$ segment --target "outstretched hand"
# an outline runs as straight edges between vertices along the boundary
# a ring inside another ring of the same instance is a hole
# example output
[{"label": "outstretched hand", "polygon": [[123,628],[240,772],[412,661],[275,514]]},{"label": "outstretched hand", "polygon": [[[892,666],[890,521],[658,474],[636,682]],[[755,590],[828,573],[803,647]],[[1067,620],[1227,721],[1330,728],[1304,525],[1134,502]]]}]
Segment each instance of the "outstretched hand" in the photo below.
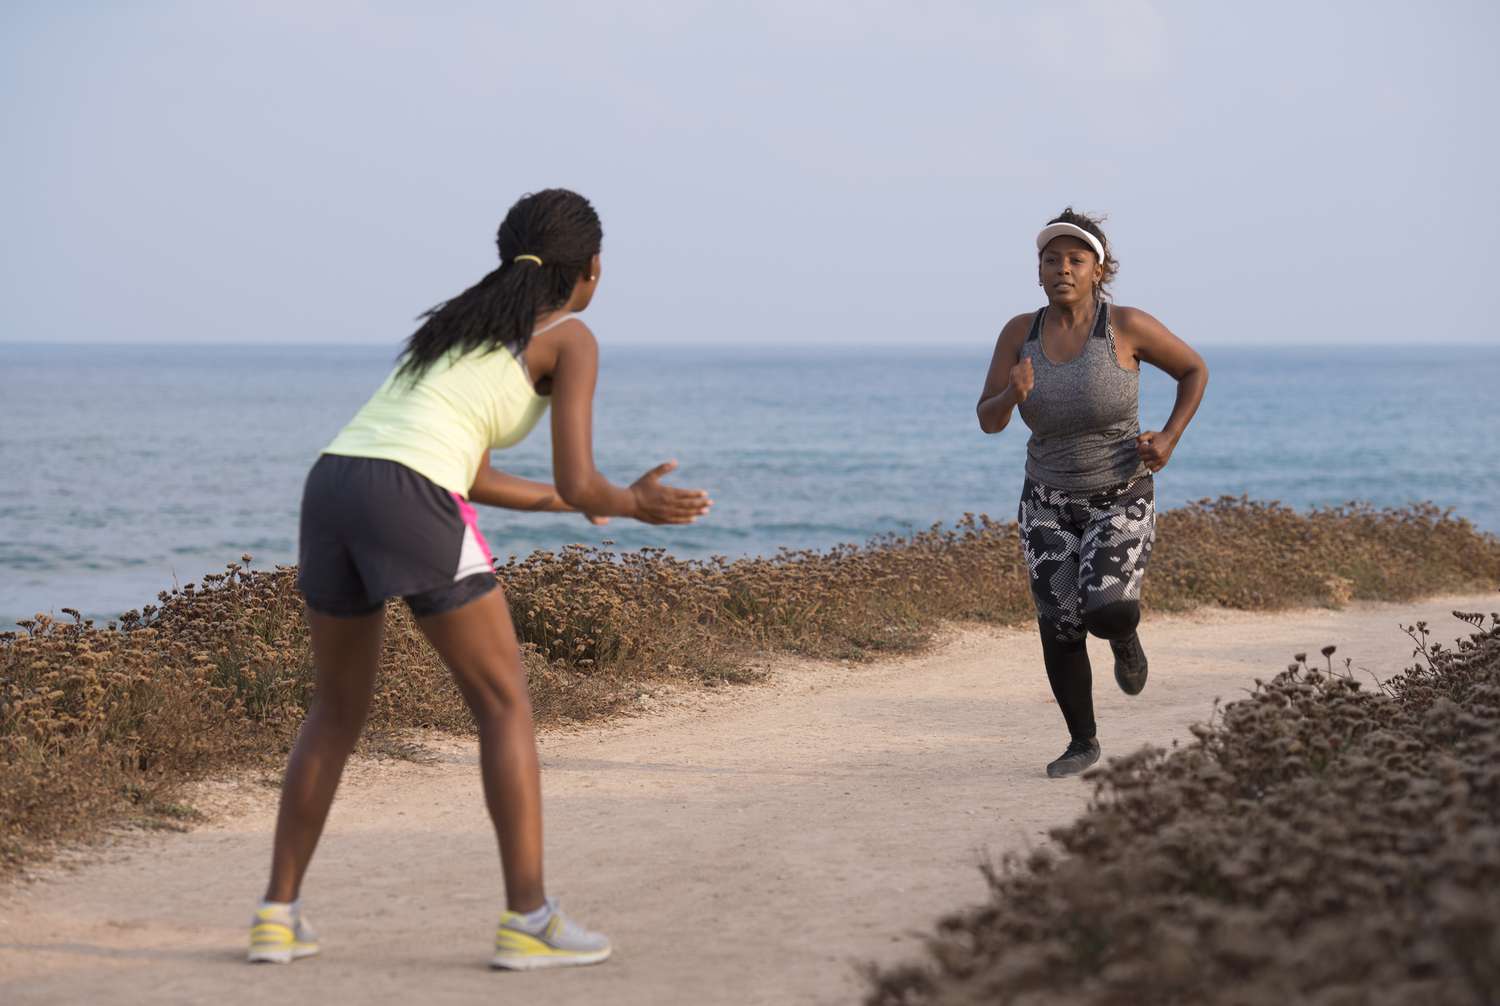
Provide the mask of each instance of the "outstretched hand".
[{"label": "outstretched hand", "polygon": [[677,468],[677,462],[673,460],[658,465],[636,480],[629,488],[635,503],[635,519],[650,524],[690,524],[708,512],[713,504],[706,491],[683,489],[662,484],[659,480]]},{"label": "outstretched hand", "polygon": [[1144,431],[1137,438],[1138,456],[1152,474],[1161,470],[1168,462],[1175,446],[1175,437],[1168,432]]}]

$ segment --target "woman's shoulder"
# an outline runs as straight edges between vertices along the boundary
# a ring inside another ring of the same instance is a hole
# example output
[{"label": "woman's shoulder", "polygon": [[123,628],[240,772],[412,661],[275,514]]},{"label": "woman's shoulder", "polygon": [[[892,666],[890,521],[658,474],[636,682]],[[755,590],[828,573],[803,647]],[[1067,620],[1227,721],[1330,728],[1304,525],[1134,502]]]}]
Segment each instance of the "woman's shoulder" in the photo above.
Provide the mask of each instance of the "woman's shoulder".
[{"label": "woman's shoulder", "polygon": [[563,357],[580,358],[585,355],[591,358],[597,358],[597,341],[590,327],[575,314],[546,325],[531,338],[522,355],[522,361],[533,380],[539,381],[553,373]]},{"label": "woman's shoulder", "polygon": [[1014,316],[1006,322],[1001,331],[1001,339],[1012,338],[1024,338],[1029,331],[1039,311],[1028,311]]},{"label": "woman's shoulder", "polygon": [[571,314],[552,321],[540,327],[530,342],[534,344],[542,341],[565,342],[582,339],[591,341],[595,338],[592,330],[578,314]]},{"label": "woman's shoulder", "polygon": [[1130,332],[1138,331],[1145,327],[1161,325],[1156,318],[1143,309],[1126,305],[1110,304],[1110,323],[1117,331]]}]

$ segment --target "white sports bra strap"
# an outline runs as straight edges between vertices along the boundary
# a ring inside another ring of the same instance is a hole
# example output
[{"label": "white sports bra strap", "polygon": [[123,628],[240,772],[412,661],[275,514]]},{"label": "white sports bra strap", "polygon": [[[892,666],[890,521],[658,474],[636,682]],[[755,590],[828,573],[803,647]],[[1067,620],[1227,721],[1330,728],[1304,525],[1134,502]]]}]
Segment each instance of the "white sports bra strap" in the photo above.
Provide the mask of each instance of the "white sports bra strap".
[{"label": "white sports bra strap", "polygon": [[533,329],[532,336],[534,337],[552,329],[567,321],[572,320],[578,316],[574,313],[567,313],[560,317],[539,328]]}]

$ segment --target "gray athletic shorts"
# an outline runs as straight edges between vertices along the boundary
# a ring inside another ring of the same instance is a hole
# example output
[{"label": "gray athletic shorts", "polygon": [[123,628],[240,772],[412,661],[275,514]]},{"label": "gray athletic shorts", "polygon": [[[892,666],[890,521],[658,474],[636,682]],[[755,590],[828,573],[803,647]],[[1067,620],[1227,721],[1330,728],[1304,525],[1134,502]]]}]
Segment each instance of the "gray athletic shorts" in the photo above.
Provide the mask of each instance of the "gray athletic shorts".
[{"label": "gray athletic shorts", "polygon": [[374,613],[388,598],[402,596],[417,617],[450,611],[493,590],[497,585],[490,551],[478,529],[474,509],[463,497],[445,490],[406,466],[387,460],[324,454],[314,464],[305,483],[300,522],[298,585],[309,608],[325,615],[351,617]]}]

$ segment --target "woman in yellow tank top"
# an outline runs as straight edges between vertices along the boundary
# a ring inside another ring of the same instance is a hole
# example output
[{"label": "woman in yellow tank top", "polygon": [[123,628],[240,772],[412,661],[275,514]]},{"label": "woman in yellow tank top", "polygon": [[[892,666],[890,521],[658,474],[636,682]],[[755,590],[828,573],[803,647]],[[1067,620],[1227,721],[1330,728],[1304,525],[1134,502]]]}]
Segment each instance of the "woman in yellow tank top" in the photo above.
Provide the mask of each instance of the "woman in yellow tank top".
[{"label": "woman in yellow tank top", "polygon": [[[525,196],[512,207],[499,229],[500,266],[471,288],[427,313],[389,378],[323,452],[308,476],[302,506],[298,566],[317,674],[315,698],[289,761],[278,816],[269,884],[252,922],[249,960],[282,963],[318,952],[317,940],[301,909],[300,888],[348,757],[363,726],[379,661],[385,600],[401,596],[458,684],[478,726],[483,786],[500,845],[507,903],[496,934],[493,967],[524,969],[594,963],[610,955],[609,941],[565,919],[544,890],[539,770],[527,690],[516,635],[471,503],[527,510],[581,512],[596,524],[618,515],[656,524],[689,524],[710,510],[708,494],[661,484],[676,462],[659,464],[628,487],[613,485],[594,467],[591,430],[598,357],[596,338],[575,315],[588,307],[599,282],[602,229],[592,205],[575,193],[555,188]],[[525,480],[491,468],[488,452],[519,443],[551,405],[555,484]]]}]

